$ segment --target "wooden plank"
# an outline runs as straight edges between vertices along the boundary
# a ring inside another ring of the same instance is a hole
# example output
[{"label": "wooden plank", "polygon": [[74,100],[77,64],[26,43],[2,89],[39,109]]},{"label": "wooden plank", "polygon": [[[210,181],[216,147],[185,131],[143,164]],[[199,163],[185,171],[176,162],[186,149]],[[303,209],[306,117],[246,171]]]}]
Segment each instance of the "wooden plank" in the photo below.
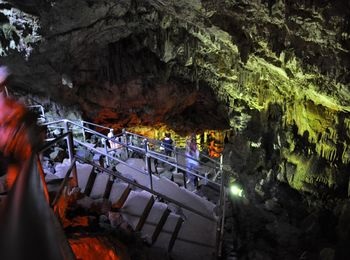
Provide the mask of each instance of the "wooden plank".
[{"label": "wooden plank", "polygon": [[153,196],[151,196],[141,216],[140,217],[139,221],[135,229],[135,231],[140,231],[145,223],[146,220],[152,208],[155,201]]},{"label": "wooden plank", "polygon": [[163,213],[163,214],[156,227],[153,233],[152,238],[152,243],[153,245],[156,241],[159,235],[163,228],[164,224],[165,224],[168,217],[171,211],[168,209],[166,209]]},{"label": "wooden plank", "polygon": [[92,190],[97,174],[97,173],[94,169],[93,167],[91,174],[90,172],[89,178],[87,182],[86,186],[84,190],[84,194],[87,196],[89,196]]},{"label": "wooden plank", "polygon": [[104,199],[108,199],[110,195],[111,191],[114,181],[112,178],[109,178],[109,179],[107,183],[105,191],[103,197]]},{"label": "wooden plank", "polygon": [[172,252],[171,251],[174,245],[175,241],[176,240],[181,227],[184,220],[180,217],[179,218],[176,225],[170,240],[168,247],[168,252]]},{"label": "wooden plank", "polygon": [[117,209],[118,209],[122,208],[131,191],[131,185],[129,184],[123,192],[121,196],[117,202],[112,205],[112,208]]}]

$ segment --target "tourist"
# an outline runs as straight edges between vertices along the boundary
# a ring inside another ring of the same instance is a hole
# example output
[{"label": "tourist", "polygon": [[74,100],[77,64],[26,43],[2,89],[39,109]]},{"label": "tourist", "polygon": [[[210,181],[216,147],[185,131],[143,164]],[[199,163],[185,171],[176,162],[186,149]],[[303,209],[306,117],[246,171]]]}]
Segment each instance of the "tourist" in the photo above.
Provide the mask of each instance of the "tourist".
[{"label": "tourist", "polygon": [[190,173],[195,171],[199,164],[198,160],[199,158],[199,152],[196,141],[196,137],[193,133],[190,138],[186,141],[186,154],[185,152],[186,158],[186,166],[188,171],[187,172],[187,183],[193,182],[192,183],[196,189],[198,185],[198,177]]},{"label": "tourist", "polygon": [[109,137],[108,144],[109,142],[109,146],[111,149],[115,149],[116,143],[112,140],[110,140],[115,138],[114,134],[114,130],[112,129],[110,129],[109,133],[107,135],[108,139]]},{"label": "tourist", "polygon": [[170,157],[172,155],[173,147],[173,140],[171,138],[171,134],[169,133],[165,133],[165,136],[162,141],[162,147],[163,145],[165,155]]}]

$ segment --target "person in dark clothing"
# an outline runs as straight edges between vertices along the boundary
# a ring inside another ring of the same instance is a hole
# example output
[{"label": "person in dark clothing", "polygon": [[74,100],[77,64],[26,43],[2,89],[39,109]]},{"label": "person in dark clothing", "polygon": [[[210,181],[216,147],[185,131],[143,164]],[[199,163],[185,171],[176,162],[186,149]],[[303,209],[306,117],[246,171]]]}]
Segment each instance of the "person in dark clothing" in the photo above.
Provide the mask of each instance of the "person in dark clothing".
[{"label": "person in dark clothing", "polygon": [[173,147],[173,139],[172,141],[170,133],[165,133],[165,138],[163,138],[162,143],[162,144],[164,148],[164,152],[166,156],[170,156],[172,155]]}]

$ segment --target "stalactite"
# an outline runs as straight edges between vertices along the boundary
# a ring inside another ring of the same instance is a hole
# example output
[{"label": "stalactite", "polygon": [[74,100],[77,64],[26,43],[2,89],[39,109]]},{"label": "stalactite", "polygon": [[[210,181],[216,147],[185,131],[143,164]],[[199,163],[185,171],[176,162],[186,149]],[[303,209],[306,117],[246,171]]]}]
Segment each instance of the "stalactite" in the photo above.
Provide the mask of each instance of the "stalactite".
[{"label": "stalactite", "polygon": [[345,129],[346,128],[348,132],[350,129],[350,119],[346,118],[344,120]]},{"label": "stalactite", "polygon": [[350,154],[349,147],[345,145],[344,150],[342,154],[342,161],[344,164],[348,164],[350,161]]},{"label": "stalactite", "polygon": [[317,155],[318,153],[320,157],[324,158],[329,161],[332,162],[336,159],[337,151],[337,150],[334,144],[328,141],[324,142],[320,142],[316,144],[316,149]]},{"label": "stalactite", "polygon": [[192,78],[192,82],[195,82],[196,88],[198,90],[199,90],[199,86],[198,71],[198,67],[196,53],[194,53],[193,58],[193,69]]},{"label": "stalactite", "polygon": [[186,41],[184,45],[185,47],[185,55],[187,61],[191,56],[190,53],[190,49],[188,41]]}]

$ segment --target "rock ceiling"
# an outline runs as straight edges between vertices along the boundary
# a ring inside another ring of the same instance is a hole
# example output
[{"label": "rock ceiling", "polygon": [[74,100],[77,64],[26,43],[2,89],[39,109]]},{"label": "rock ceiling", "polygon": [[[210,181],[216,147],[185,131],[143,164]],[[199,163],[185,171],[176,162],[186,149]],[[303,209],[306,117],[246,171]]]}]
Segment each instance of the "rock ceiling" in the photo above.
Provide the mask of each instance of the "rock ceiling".
[{"label": "rock ceiling", "polygon": [[[98,1],[79,0],[75,1],[28,0],[24,1],[1,1],[2,39],[2,52],[1,63],[8,64],[13,72],[13,85],[19,89],[48,97],[53,101],[78,106],[85,118],[101,123],[110,124],[117,122],[121,126],[142,124],[149,125],[164,124],[177,131],[234,128],[242,131],[251,120],[253,111],[260,111],[260,120],[264,121],[272,113],[281,113],[282,126],[295,125],[299,136],[307,135],[307,141],[315,144],[314,152],[330,160],[340,159],[344,164],[350,160],[350,152],[348,148],[350,99],[349,90],[349,27],[350,8],[347,1],[291,1],[203,1],[164,1],[156,0],[140,1],[126,0],[114,1],[110,0]],[[270,105],[276,106],[278,111],[269,111]],[[12,6],[25,11],[19,13]]]},{"label": "rock ceiling", "polygon": [[[1,1],[1,63],[9,65],[13,73],[12,86],[23,91],[47,97],[52,101],[78,107],[85,118],[101,123],[127,126],[140,124],[151,125],[164,124],[177,131],[232,128],[238,131],[246,131],[248,124],[258,126],[257,132],[269,131],[272,126],[277,135],[283,128],[285,145],[283,152],[290,162],[295,164],[300,158],[296,155],[290,156],[299,142],[309,146],[307,154],[315,154],[331,162],[348,163],[350,159],[349,139],[350,135],[349,54],[349,3],[340,0],[329,3],[325,1],[164,1],[157,0],[139,1],[126,0],[111,1],[66,0],[62,1]],[[258,142],[260,135],[247,136],[254,142]],[[276,121],[280,130],[276,129]]]}]

